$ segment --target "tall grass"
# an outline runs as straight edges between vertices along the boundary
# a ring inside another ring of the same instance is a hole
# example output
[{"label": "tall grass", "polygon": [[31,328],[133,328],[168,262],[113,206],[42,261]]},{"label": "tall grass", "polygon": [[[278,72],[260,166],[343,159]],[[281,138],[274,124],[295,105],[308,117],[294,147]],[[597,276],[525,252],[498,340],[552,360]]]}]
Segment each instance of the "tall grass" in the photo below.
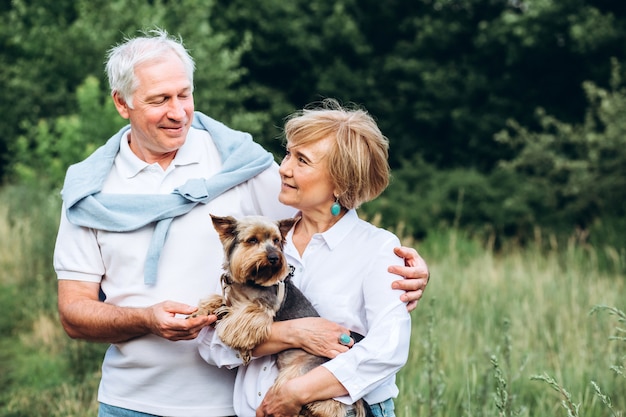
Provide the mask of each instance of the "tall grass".
[{"label": "tall grass", "polygon": [[[420,252],[428,259],[432,278],[421,303],[413,314],[413,343],[409,362],[399,375],[401,392],[397,402],[397,416],[567,416],[569,411],[562,406],[563,392],[568,392],[573,403],[579,404],[579,416],[610,416],[593,386],[594,381],[611,400],[614,410],[626,410],[626,380],[610,368],[616,364],[624,364],[625,342],[611,339],[617,329],[617,320],[609,314],[589,314],[598,305],[613,306],[623,311],[626,306],[623,275],[600,273],[593,263],[593,249],[571,246],[542,253],[535,248],[508,250],[506,256],[496,255],[452,230],[431,238],[420,246]],[[433,375],[437,376],[437,395],[433,406]],[[550,389],[556,385],[563,391]]]},{"label": "tall grass", "polygon": [[96,392],[98,380],[99,365],[105,346],[70,340],[63,331],[59,323],[56,307],[56,279],[52,265],[52,255],[60,209],[60,200],[57,195],[45,194],[29,188],[8,187],[0,190],[0,328],[2,334],[0,341],[0,416],[19,416],[82,417],[96,414]]},{"label": "tall grass", "polygon": [[[498,254],[457,231],[432,233],[418,248],[429,264],[432,279],[413,317],[412,347],[408,363],[398,376],[400,394],[396,402],[397,417],[430,416],[618,416],[626,410],[626,379],[623,372],[626,344],[619,328],[626,305],[623,275],[601,272],[596,262],[598,249],[578,245],[574,239],[568,247],[540,250],[542,243],[528,249],[510,248],[504,254]],[[70,340],[62,331],[56,310],[56,283],[51,260],[58,219],[60,202],[57,196],[42,195],[22,188],[4,188],[0,193],[0,417],[33,416],[95,416],[99,366],[105,346]],[[596,308],[597,314],[589,314],[598,305],[610,307]]]}]

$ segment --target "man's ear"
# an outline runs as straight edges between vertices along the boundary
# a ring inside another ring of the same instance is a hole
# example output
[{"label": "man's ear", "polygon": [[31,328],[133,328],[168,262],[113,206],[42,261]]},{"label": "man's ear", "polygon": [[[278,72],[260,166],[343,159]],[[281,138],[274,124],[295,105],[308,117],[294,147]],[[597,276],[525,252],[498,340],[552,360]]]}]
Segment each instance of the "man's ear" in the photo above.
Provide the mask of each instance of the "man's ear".
[{"label": "man's ear", "polygon": [[113,100],[116,108],[121,117],[125,119],[129,119],[130,114],[129,113],[129,109],[128,104],[127,104],[125,99],[123,98],[119,92],[115,91],[112,95]]}]

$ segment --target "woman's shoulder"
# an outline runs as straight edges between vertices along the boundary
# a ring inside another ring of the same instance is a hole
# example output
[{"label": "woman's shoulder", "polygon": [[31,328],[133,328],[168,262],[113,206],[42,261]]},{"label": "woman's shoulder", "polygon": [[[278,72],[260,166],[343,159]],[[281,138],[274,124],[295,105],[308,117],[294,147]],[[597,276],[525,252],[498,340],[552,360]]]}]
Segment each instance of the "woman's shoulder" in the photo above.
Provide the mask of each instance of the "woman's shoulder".
[{"label": "woman's shoulder", "polygon": [[357,224],[356,231],[360,234],[365,238],[369,240],[373,240],[377,242],[390,242],[390,244],[395,244],[400,242],[399,238],[392,232],[388,230],[375,225],[363,219],[359,218]]}]

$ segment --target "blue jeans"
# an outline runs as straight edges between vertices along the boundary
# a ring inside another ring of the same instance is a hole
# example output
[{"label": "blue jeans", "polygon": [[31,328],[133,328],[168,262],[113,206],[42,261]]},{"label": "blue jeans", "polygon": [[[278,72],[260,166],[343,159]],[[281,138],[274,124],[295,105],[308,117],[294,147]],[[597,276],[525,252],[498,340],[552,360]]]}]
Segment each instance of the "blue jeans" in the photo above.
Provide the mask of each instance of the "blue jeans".
[{"label": "blue jeans", "polygon": [[[395,417],[394,408],[395,408],[394,404],[393,399],[390,398],[382,402],[374,404],[370,404],[370,406],[372,413],[375,417]],[[351,409],[346,413],[346,417],[355,417],[355,410]]]},{"label": "blue jeans", "polygon": [[160,417],[155,415],[131,410],[113,406],[104,403],[100,403],[99,408],[98,417]]},{"label": "blue jeans", "polygon": [[[160,417],[156,415],[140,412],[117,407],[102,403],[100,403],[98,417]],[[375,417],[395,417],[393,400],[391,398],[380,403],[370,404],[371,411]],[[350,417],[355,415],[354,410],[349,410],[346,415],[346,417]]]}]

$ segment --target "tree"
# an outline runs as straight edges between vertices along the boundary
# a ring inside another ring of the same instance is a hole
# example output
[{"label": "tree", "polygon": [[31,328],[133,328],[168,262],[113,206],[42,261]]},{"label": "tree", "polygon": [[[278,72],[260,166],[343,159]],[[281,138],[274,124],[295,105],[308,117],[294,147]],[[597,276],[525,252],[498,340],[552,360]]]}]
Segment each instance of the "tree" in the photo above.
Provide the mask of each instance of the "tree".
[{"label": "tree", "polygon": [[[509,161],[502,162],[501,167],[521,177],[526,186],[516,191],[516,199],[527,204],[533,202],[538,224],[571,232],[571,228],[590,229],[599,221],[604,222],[603,230],[616,222],[623,222],[626,211],[626,121],[623,116],[626,112],[626,88],[623,84],[619,62],[613,60],[612,74],[609,89],[602,88],[591,82],[585,82],[584,89],[589,105],[583,122],[574,124],[564,122],[549,114],[543,109],[538,109],[537,114],[540,129],[534,130],[522,126],[514,121],[509,121],[509,129],[497,134],[497,140],[514,148],[516,156]],[[626,243],[620,236],[619,247],[625,247]]]},{"label": "tree", "polygon": [[[212,4],[199,0],[183,0],[173,5],[167,0],[150,1],[136,0],[21,1],[16,0],[5,14],[10,24],[2,26],[0,37],[8,48],[0,56],[10,64],[0,69],[0,85],[9,87],[1,105],[6,117],[0,118],[0,126],[6,133],[4,147],[19,154],[15,161],[13,154],[2,167],[14,166],[22,177],[37,174],[37,164],[27,167],[23,161],[34,162],[33,157],[47,151],[56,152],[46,144],[65,140],[81,148],[66,155],[50,155],[50,159],[60,157],[64,166],[86,150],[88,144],[101,144],[116,131],[109,118],[86,114],[85,109],[101,109],[100,99],[109,93],[103,69],[106,51],[125,37],[135,36],[138,30],[147,30],[159,26],[175,36],[180,35],[196,60],[195,89],[195,107],[234,127],[256,133],[267,120],[265,115],[245,110],[242,104],[250,94],[250,89],[235,84],[245,71],[239,66],[241,53],[247,48],[245,40],[231,48],[226,47],[228,40],[225,35],[217,34],[210,27],[208,18],[212,10]],[[89,97],[95,101],[88,105],[78,102],[85,97],[76,91],[84,81],[88,84]],[[60,144],[56,150],[68,149]],[[94,85],[99,89],[99,93],[92,91]],[[75,138],[76,133],[86,137]]]},{"label": "tree", "polygon": [[439,168],[473,167],[487,173],[502,159],[512,156],[510,149],[494,141],[492,136],[504,127],[509,117],[529,126],[534,123],[534,109],[541,107],[569,123],[583,118],[585,106],[581,85],[586,79],[601,84],[607,80],[609,59],[614,56],[620,59],[626,56],[624,6],[619,2],[580,0],[561,2],[542,0],[387,0],[341,0],[330,3],[322,0],[265,1],[253,3],[243,0],[216,0],[219,13],[212,15],[211,22],[220,32],[231,31],[233,40],[250,33],[252,47],[243,54],[242,63],[249,70],[241,81],[259,91],[277,92],[275,97],[257,95],[245,105],[252,109],[268,109],[277,127],[282,125],[284,103],[293,109],[327,96],[364,105],[376,118],[391,141],[391,164],[399,168],[402,160],[419,153]]}]

